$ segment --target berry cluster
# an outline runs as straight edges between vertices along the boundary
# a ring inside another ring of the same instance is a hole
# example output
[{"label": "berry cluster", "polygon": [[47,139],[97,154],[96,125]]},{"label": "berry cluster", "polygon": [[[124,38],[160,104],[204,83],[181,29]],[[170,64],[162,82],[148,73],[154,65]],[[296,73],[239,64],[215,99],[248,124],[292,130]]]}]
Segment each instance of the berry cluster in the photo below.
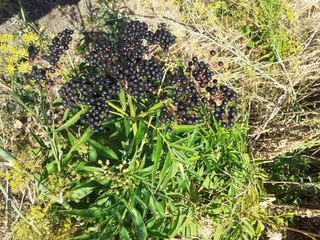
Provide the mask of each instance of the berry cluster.
[{"label": "berry cluster", "polygon": [[116,79],[109,76],[103,77],[99,75],[95,75],[88,78],[84,78],[74,77],[59,90],[59,92],[62,98],[62,104],[66,107],[74,111],[76,110],[77,104],[91,106],[87,114],[81,116],[81,124],[89,123],[91,129],[95,131],[99,131],[103,129],[102,123],[106,122],[112,115],[109,111],[106,101],[112,99],[116,95],[120,94],[120,88],[117,84]]},{"label": "berry cluster", "polygon": [[65,107],[75,111],[78,103],[90,107],[90,109],[86,114],[81,117],[81,123],[90,125],[91,129],[95,131],[99,131],[103,129],[103,123],[111,117],[106,100],[114,99],[121,89],[126,91],[132,96],[137,99],[144,99],[150,95],[155,95],[163,76],[163,73],[157,61],[152,57],[148,56],[150,46],[159,46],[166,52],[176,39],[167,31],[163,27],[155,32],[150,31],[147,24],[139,21],[132,21],[124,26],[120,35],[121,39],[119,42],[103,41],[95,43],[92,50],[85,57],[86,68],[82,70],[78,77],[73,77],[71,81],[67,83],[61,88],[59,92],[62,98],[62,102]]},{"label": "berry cluster", "polygon": [[[220,122],[223,127],[232,126],[234,125],[234,118],[236,114],[236,108],[233,106],[228,107],[228,103],[237,99],[237,93],[233,90],[223,85],[217,87],[218,79],[213,79],[214,73],[210,68],[209,64],[202,61],[198,61],[198,57],[193,57],[191,61],[188,62],[188,66],[185,71],[187,75],[182,75],[172,78],[170,83],[168,95],[172,100],[173,103],[163,107],[160,122],[165,123],[168,121],[176,120],[180,123],[187,124],[198,124],[201,120],[200,115],[201,109],[210,109],[210,112],[218,122]],[[213,49],[210,54],[215,56],[215,52]],[[218,65],[222,66],[224,62],[219,62]],[[172,131],[171,126],[166,130]]]},{"label": "berry cluster", "polygon": [[28,54],[29,54],[28,58],[30,61],[34,61],[36,57],[39,52],[39,48],[38,48],[34,46],[29,46],[28,50]]},{"label": "berry cluster", "polygon": [[52,39],[52,43],[49,47],[50,54],[45,56],[43,56],[43,59],[47,61],[52,65],[56,65],[60,58],[60,57],[64,52],[64,50],[68,50],[69,48],[69,43],[71,42],[72,38],[73,30],[67,29],[65,29],[65,30],[59,33]]},{"label": "berry cluster", "polygon": [[39,69],[37,66],[33,66],[31,71],[30,74],[30,78],[35,80],[35,83],[38,87],[40,91],[42,88],[41,80],[45,81],[47,80],[46,71],[47,70],[39,67]]},{"label": "berry cluster", "polygon": [[[224,127],[233,126],[236,109],[231,102],[237,98],[236,92],[226,86],[218,86],[218,81],[214,78],[213,65],[200,60],[196,57],[192,58],[185,70],[185,74],[171,74],[164,75],[161,64],[157,59],[149,54],[158,46],[166,53],[175,42],[175,37],[161,25],[155,32],[149,30],[147,23],[136,21],[131,21],[125,25],[120,34],[120,40],[116,42],[104,40],[96,42],[89,53],[85,57],[85,63],[81,64],[78,73],[68,82],[63,85],[59,91],[63,105],[73,111],[77,110],[78,105],[89,106],[87,114],[82,115],[80,120],[81,124],[88,124],[92,130],[97,132],[104,129],[104,123],[112,117],[107,101],[116,98],[120,91],[125,91],[136,99],[146,100],[156,97],[166,105],[161,110],[160,120],[162,124],[173,121],[183,124],[197,124],[201,122],[204,109],[209,109],[210,114]],[[69,48],[69,44],[72,39],[73,30],[66,29],[55,37],[49,47],[50,53],[42,58],[50,63],[51,67],[32,67],[31,76],[41,90],[44,80],[46,85],[53,85],[48,73],[54,73],[61,55]],[[29,60],[34,60],[39,50],[34,47],[29,47]],[[218,62],[215,66],[222,66],[224,62]],[[217,53],[213,50],[209,53],[213,56]],[[169,81],[162,78],[170,76]],[[163,92],[159,92],[160,85]],[[173,131],[169,126],[168,131]]]},{"label": "berry cluster", "polygon": [[[42,58],[37,59],[41,66],[34,65],[29,75],[29,79],[34,80],[36,85],[38,86],[39,90],[42,90],[44,86],[53,86],[53,80],[48,76],[48,72],[52,74],[56,72],[57,64],[65,50],[69,49],[69,45],[72,39],[71,34],[72,36],[74,30],[66,29],[63,31],[58,33],[52,40],[51,44],[49,45],[49,49],[50,53],[42,56]],[[28,50],[29,56],[29,61],[35,61],[36,57],[40,51],[37,47],[33,46],[29,46]],[[42,60],[46,61],[53,66],[46,67]]]}]

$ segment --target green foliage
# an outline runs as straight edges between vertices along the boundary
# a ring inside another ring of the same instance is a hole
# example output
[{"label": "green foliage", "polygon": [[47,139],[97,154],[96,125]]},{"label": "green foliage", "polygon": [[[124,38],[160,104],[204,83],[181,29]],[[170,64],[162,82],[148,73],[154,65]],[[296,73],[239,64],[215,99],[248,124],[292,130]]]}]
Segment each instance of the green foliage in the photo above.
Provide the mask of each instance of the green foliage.
[{"label": "green foliage", "polygon": [[[247,11],[250,9],[245,9],[248,18],[254,21],[247,20],[247,24],[243,28],[244,35],[248,38],[247,47],[251,48],[258,47],[261,52],[260,61],[274,62],[279,61],[280,58],[285,58],[299,49],[299,43],[298,39],[294,39],[287,26],[294,25],[294,16],[292,10],[285,6],[282,0],[275,0],[271,1],[263,0],[255,1],[251,11]],[[240,12],[239,16],[235,17],[242,17]]]},{"label": "green foliage", "polygon": [[303,183],[317,182],[317,178],[311,179],[308,175],[308,171],[310,167],[310,161],[308,157],[303,156],[302,151],[296,151],[292,153],[287,153],[277,157],[274,162],[270,163],[264,165],[264,169],[268,175],[268,177],[271,181],[270,192],[275,194],[277,198],[277,203],[283,204],[284,203],[291,203],[298,204],[300,200],[300,195],[303,190],[309,187]]},{"label": "green foliage", "polygon": [[189,1],[174,1],[181,6],[184,14],[183,16],[185,21],[195,26],[199,25],[210,30],[213,26],[222,24],[226,28],[241,31],[246,39],[246,44],[249,49],[254,48],[258,52],[260,61],[269,62],[276,62],[289,56],[301,50],[299,38],[292,36],[290,28],[295,25],[294,14],[293,10],[289,8],[283,0],[265,0],[215,1],[208,3],[199,0]]}]

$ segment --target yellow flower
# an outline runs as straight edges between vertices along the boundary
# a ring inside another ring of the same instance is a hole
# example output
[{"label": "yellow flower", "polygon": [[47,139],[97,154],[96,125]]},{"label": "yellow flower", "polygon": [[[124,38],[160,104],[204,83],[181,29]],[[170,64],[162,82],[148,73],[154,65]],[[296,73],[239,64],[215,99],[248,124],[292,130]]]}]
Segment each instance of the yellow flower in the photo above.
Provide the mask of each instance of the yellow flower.
[{"label": "yellow flower", "polygon": [[7,41],[12,41],[13,39],[13,35],[11,34],[4,33],[6,34],[1,34],[0,37],[0,41],[9,42]]},{"label": "yellow flower", "polygon": [[7,53],[16,54],[16,47],[15,47],[11,45],[7,45]]},{"label": "yellow flower", "polygon": [[24,58],[28,57],[29,53],[28,53],[27,49],[23,48],[19,48],[18,50],[17,48],[17,54],[20,58]]},{"label": "yellow flower", "polygon": [[24,85],[23,89],[26,91],[28,91],[32,90],[32,86],[29,84],[25,84],[27,85]]},{"label": "yellow flower", "polygon": [[4,68],[4,72],[8,74],[13,75],[15,71],[15,68],[13,64],[7,64]]},{"label": "yellow flower", "polygon": [[8,47],[7,43],[0,43],[0,52],[5,53],[7,52]]},{"label": "yellow flower", "polygon": [[19,63],[17,67],[19,72],[23,73],[27,73],[31,71],[31,67],[29,63],[27,61],[23,61]]},{"label": "yellow flower", "polygon": [[18,59],[16,55],[8,55],[6,58],[6,62],[9,64],[15,64],[16,63]]},{"label": "yellow flower", "polygon": [[39,40],[39,37],[33,33],[31,32],[30,32],[23,34],[22,37],[23,42],[28,45],[33,44]]}]

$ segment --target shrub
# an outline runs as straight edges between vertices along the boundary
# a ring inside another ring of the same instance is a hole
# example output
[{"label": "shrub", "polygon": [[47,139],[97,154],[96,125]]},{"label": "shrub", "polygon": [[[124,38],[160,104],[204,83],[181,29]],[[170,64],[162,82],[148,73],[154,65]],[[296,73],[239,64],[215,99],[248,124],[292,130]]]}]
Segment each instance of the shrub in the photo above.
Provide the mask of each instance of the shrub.
[{"label": "shrub", "polygon": [[[178,236],[191,237],[200,235],[200,218],[205,215],[216,220],[215,238],[234,236],[238,238],[252,238],[260,235],[265,225],[256,217],[264,211],[258,207],[262,178],[246,154],[245,136],[247,131],[242,124],[235,124],[238,117],[236,106],[237,93],[227,86],[220,85],[214,77],[216,69],[222,66],[223,62],[202,61],[195,56],[184,66],[176,59],[176,69],[168,70],[163,67],[161,60],[162,51],[167,52],[175,41],[175,37],[162,26],[154,32],[148,30],[147,24],[137,21],[131,21],[122,28],[119,42],[104,39],[88,46],[89,54],[79,56],[83,61],[67,74],[63,73],[59,61],[72,42],[73,30],[67,29],[53,37],[48,49],[32,45],[28,48],[28,57],[33,66],[29,76],[38,87],[41,106],[39,113],[34,112],[21,101],[27,109],[43,126],[48,138],[43,140],[36,133],[32,134],[40,147],[38,154],[43,156],[43,170],[36,173],[34,178],[42,192],[37,201],[38,206],[47,205],[45,212],[51,212],[53,221],[34,221],[31,225],[40,238],[48,227],[54,229],[54,234],[70,234],[71,239],[91,239],[95,238],[124,239],[168,238]],[[52,101],[49,90],[58,83],[62,84],[59,91],[61,97]],[[62,105],[66,108],[59,122],[56,118],[56,109]],[[68,214],[67,222],[54,224],[55,219],[61,218]],[[77,231],[71,231],[70,225],[79,226]],[[234,218],[234,223],[230,225],[228,218]],[[217,53],[212,49],[211,56]]]}]

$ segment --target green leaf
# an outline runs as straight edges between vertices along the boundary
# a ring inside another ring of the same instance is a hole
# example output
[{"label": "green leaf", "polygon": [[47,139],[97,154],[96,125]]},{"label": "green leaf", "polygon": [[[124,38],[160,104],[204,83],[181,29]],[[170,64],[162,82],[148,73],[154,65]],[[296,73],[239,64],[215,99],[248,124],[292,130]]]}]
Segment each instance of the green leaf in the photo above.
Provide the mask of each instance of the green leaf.
[{"label": "green leaf", "polygon": [[115,114],[120,116],[123,117],[128,117],[128,114],[124,111],[118,107],[110,101],[107,101],[108,105],[110,106],[118,112],[114,112]]},{"label": "green leaf", "polygon": [[216,228],[215,227],[214,240],[220,240],[221,238],[221,236],[223,232],[223,228],[221,224],[218,224]]},{"label": "green leaf", "polygon": [[136,118],[141,118],[146,116],[157,112],[163,107],[163,103],[161,102],[158,103],[154,105],[149,109],[145,112],[140,113]]},{"label": "green leaf", "polygon": [[59,210],[59,212],[66,214],[68,214],[83,217],[94,218],[98,218],[106,216],[109,213],[103,210],[105,209],[93,209],[87,208],[89,209],[82,209],[64,210]]},{"label": "green leaf", "polygon": [[101,185],[98,183],[94,181],[89,180],[88,182],[85,182],[77,185],[76,188],[71,190],[70,192],[70,196],[75,202],[79,202],[82,198],[90,194],[93,190],[97,188],[101,188]]},{"label": "green leaf", "polygon": [[250,36],[251,30],[250,25],[246,25],[244,33],[245,36]]},{"label": "green leaf", "polygon": [[195,203],[198,203],[200,199],[198,192],[194,184],[192,182],[190,185],[190,200]]},{"label": "green leaf", "polygon": [[62,98],[57,98],[53,101],[53,105],[55,105],[60,104],[58,105],[62,104]]},{"label": "green leaf", "polygon": [[165,214],[164,209],[160,202],[153,196],[155,195],[150,194],[149,199],[148,197],[149,201],[146,203],[148,204],[148,208],[152,211],[155,216],[160,215],[161,217],[165,217]]},{"label": "green leaf", "polygon": [[28,111],[33,115],[37,117],[38,118],[39,116],[30,108],[22,101],[18,94],[13,91],[11,92],[19,103]]},{"label": "green leaf", "polygon": [[96,162],[98,156],[97,151],[96,149],[92,147],[91,149],[90,147],[89,154],[89,158],[91,162]]},{"label": "green leaf", "polygon": [[133,217],[133,222],[135,226],[138,235],[138,239],[140,240],[143,240],[147,238],[147,231],[142,217],[138,210],[135,208],[134,207],[131,211],[131,213]]},{"label": "green leaf", "polygon": [[75,123],[80,119],[81,115],[85,114],[88,111],[89,107],[86,107],[84,108],[78,112],[70,119],[68,121],[58,128],[53,131],[58,132],[74,124]]},{"label": "green leaf", "polygon": [[69,82],[71,80],[71,76],[70,78],[69,74],[62,72],[61,73],[61,74],[66,81]]},{"label": "green leaf", "polygon": [[131,131],[131,120],[128,118],[126,117],[123,119],[124,123],[124,128],[126,137],[128,137]]},{"label": "green leaf", "polygon": [[148,229],[148,236],[156,239],[168,239],[169,237],[169,235],[165,233],[159,232],[159,230],[150,229],[149,231]]},{"label": "green leaf", "polygon": [[125,93],[124,91],[120,91],[119,98],[119,100],[123,110],[126,111],[127,105],[125,94]]},{"label": "green leaf", "polygon": [[124,226],[121,226],[120,228],[119,235],[120,239],[123,240],[129,240],[130,238],[128,232]]},{"label": "green leaf", "polygon": [[71,238],[67,238],[70,240],[86,240],[99,239],[99,238],[101,234],[99,231],[98,233],[94,232],[95,233],[86,234],[88,235],[83,235]]},{"label": "green leaf", "polygon": [[77,139],[76,138],[72,133],[68,131],[67,134],[69,142],[69,145],[72,146],[73,146]]},{"label": "green leaf", "polygon": [[174,131],[174,133],[186,132],[189,131],[201,128],[201,126],[205,125],[203,124],[198,124],[194,125],[176,125],[172,126],[172,127]]},{"label": "green leaf", "polygon": [[135,208],[131,207],[125,199],[121,199],[120,201],[124,203],[126,207],[132,216],[132,219],[135,226],[136,231],[138,235],[138,239],[141,240],[142,240],[146,239],[147,235],[146,227],[145,225],[142,217],[138,210]]},{"label": "green leaf", "polygon": [[39,144],[39,145],[45,149],[49,149],[48,148],[46,145],[38,135],[36,135],[32,130],[30,131],[32,135]]},{"label": "green leaf", "polygon": [[173,143],[169,143],[169,146],[173,147],[173,148],[181,150],[187,152],[195,152],[195,150],[193,148],[187,147],[177,144]]},{"label": "green leaf", "polygon": [[250,40],[248,41],[246,46],[250,48],[252,48],[254,45],[254,43],[252,39],[248,39]]},{"label": "green leaf", "polygon": [[87,141],[91,136],[94,132],[94,131],[90,129],[90,127],[87,128],[87,129],[80,138],[79,140],[75,142],[75,143],[70,150],[67,156],[68,157],[70,157],[73,151],[75,151],[79,146]]},{"label": "green leaf", "polygon": [[[77,172],[87,174],[87,175],[91,173],[98,172],[103,173],[103,172],[102,168],[98,167],[89,166],[85,165],[79,165],[75,167],[75,169]],[[77,162],[76,164],[78,164]]]},{"label": "green leaf", "polygon": [[165,177],[166,177],[168,169],[170,166],[170,164],[172,161],[169,153],[168,152],[163,166],[159,177],[159,181],[158,183],[157,190],[160,186],[164,188],[165,188],[164,183],[164,181],[163,183]]},{"label": "green leaf", "polygon": [[105,157],[108,158],[115,160],[119,160],[119,158],[115,152],[110,148],[107,145],[103,145],[92,139],[88,139],[88,143],[99,153]]},{"label": "green leaf", "polygon": [[[190,208],[189,207],[187,214],[187,215],[180,213],[183,211],[180,209],[178,210],[178,214],[171,230],[168,234],[171,237],[175,237],[185,226],[188,222],[191,217],[192,212]],[[185,209],[184,210],[185,212]]]},{"label": "green leaf", "polygon": [[153,149],[152,156],[153,161],[152,176],[151,175],[152,185],[155,181],[156,177],[159,166],[162,150],[162,146],[163,140],[160,134],[157,134],[157,142]]},{"label": "green leaf", "polygon": [[184,69],[182,65],[178,59],[177,57],[176,59],[176,63],[178,67],[179,71],[180,74],[183,75],[184,75]]},{"label": "green leaf", "polygon": [[134,199],[138,202],[139,202],[140,205],[145,209],[147,209],[148,208],[146,204],[138,195],[134,194]]},{"label": "green leaf", "polygon": [[256,234],[255,235],[255,230],[251,224],[248,220],[244,220],[243,222],[244,226],[243,225],[243,230],[245,233],[250,235],[250,239],[253,239]]},{"label": "green leaf", "polygon": [[65,122],[67,119],[69,115],[70,111],[68,108],[64,111],[64,113],[62,117],[62,122]]},{"label": "green leaf", "polygon": [[145,123],[141,122],[139,122],[139,126],[138,127],[137,132],[134,138],[135,146],[136,147],[138,147],[139,144],[143,138],[145,134],[146,128],[146,127]]}]

